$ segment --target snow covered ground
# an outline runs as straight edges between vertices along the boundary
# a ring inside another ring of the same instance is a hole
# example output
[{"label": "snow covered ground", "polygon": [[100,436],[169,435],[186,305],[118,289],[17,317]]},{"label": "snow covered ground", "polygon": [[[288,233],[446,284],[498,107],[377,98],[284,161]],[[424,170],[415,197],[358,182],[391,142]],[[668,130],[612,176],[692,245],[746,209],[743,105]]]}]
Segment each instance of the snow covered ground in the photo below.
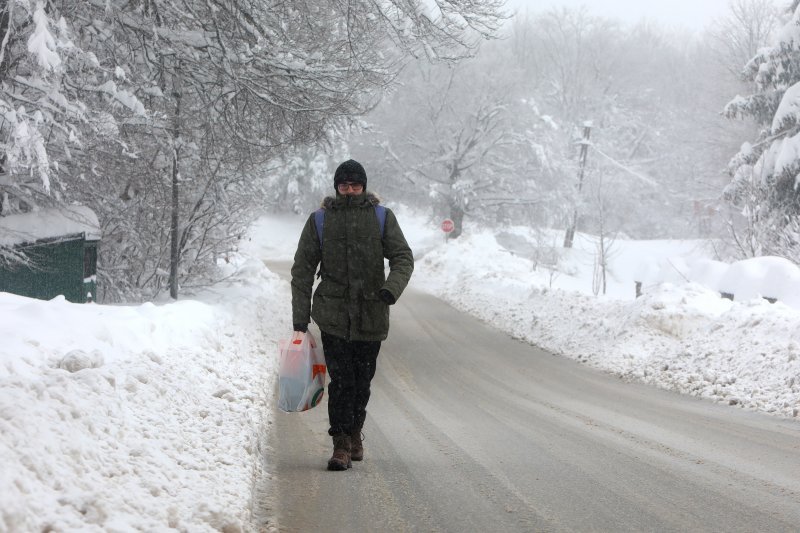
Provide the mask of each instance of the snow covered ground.
[{"label": "snow covered ground", "polygon": [[235,277],[203,293],[175,303],[128,306],[79,305],[59,299],[47,302],[0,293],[0,464],[0,532],[55,531],[209,531],[248,531],[257,514],[268,477],[265,452],[275,359],[275,339],[291,328],[288,286],[257,261],[239,258]]},{"label": "snow covered ground", "polygon": [[[266,463],[277,340],[291,333],[289,287],[263,266],[259,259],[290,260],[305,217],[268,216],[255,225],[237,257],[226,267],[232,276],[224,283],[178,302],[130,306],[76,305],[58,299],[46,302],[0,293],[0,520],[0,531],[163,531],[174,528],[190,531],[249,531],[270,518],[262,505],[270,474]],[[558,247],[563,235],[514,227],[493,233],[468,226],[464,237],[446,244],[436,221],[392,205],[418,260],[411,286],[434,293],[514,336],[619,375],[736,406],[768,412],[776,416],[797,417],[800,395],[800,309],[797,267],[772,258],[732,265],[713,262],[706,243],[695,241],[616,241],[610,251],[607,295],[594,295],[595,239],[580,234],[572,251]],[[634,281],[643,281],[643,296],[635,298]],[[719,298],[722,290],[735,294],[736,301]],[[779,298],[771,305],[758,294]]]}]

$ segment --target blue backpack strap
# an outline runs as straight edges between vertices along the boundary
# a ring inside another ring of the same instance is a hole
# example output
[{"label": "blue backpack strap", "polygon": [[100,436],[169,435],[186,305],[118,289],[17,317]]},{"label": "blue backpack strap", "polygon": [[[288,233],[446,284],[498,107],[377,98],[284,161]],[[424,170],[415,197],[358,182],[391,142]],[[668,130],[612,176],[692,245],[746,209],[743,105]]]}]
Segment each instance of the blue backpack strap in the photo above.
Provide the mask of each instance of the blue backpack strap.
[{"label": "blue backpack strap", "polygon": [[376,205],[375,210],[379,223],[381,239],[383,239],[385,231],[386,212],[386,208],[382,205]]},{"label": "blue backpack strap", "polygon": [[317,234],[320,246],[322,249],[323,239],[323,228],[325,211],[324,208],[320,208],[314,212],[314,217]]}]

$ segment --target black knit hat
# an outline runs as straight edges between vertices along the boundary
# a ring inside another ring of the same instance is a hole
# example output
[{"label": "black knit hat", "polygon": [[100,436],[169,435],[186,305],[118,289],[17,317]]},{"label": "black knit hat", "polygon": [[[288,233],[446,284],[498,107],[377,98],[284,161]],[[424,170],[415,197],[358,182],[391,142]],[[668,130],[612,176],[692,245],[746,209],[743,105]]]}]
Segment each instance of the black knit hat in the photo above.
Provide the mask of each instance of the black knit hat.
[{"label": "black knit hat", "polygon": [[367,186],[367,176],[365,170],[361,164],[354,160],[350,159],[340,164],[336,170],[334,176],[334,186],[338,187],[339,184],[344,182],[359,183],[363,185],[365,190]]}]

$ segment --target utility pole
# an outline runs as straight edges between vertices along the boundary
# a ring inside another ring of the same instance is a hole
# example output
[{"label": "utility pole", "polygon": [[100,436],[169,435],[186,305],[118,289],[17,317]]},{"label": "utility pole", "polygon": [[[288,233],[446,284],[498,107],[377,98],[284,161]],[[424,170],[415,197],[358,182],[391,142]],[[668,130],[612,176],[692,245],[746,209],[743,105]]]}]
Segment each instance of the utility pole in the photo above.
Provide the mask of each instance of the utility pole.
[{"label": "utility pole", "polygon": [[580,143],[579,168],[577,194],[576,193],[575,204],[572,219],[565,235],[564,244],[564,248],[572,248],[574,237],[577,227],[578,213],[578,204],[580,199],[584,178],[586,161],[588,152],[590,132],[593,125],[591,121],[584,122],[583,137]]}]

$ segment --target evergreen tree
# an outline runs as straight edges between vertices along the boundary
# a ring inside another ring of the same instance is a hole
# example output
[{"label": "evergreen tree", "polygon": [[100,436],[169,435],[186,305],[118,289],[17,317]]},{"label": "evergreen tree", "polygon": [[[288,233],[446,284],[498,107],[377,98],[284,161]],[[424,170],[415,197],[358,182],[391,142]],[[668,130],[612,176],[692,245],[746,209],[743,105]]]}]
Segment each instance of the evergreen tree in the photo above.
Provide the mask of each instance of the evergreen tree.
[{"label": "evergreen tree", "polygon": [[762,49],[745,67],[744,75],[756,85],[754,93],[744,97],[738,96],[727,105],[725,111],[728,117],[751,117],[761,126],[758,138],[752,143],[745,143],[729,165],[731,181],[725,190],[725,198],[739,209],[743,217],[743,224],[734,227],[734,236],[741,251],[745,256],[776,255],[800,260],[800,239],[797,233],[797,218],[800,213],[800,193],[798,177],[800,173],[800,0],[794,0],[789,10],[790,19],[777,34],[773,45]]}]

